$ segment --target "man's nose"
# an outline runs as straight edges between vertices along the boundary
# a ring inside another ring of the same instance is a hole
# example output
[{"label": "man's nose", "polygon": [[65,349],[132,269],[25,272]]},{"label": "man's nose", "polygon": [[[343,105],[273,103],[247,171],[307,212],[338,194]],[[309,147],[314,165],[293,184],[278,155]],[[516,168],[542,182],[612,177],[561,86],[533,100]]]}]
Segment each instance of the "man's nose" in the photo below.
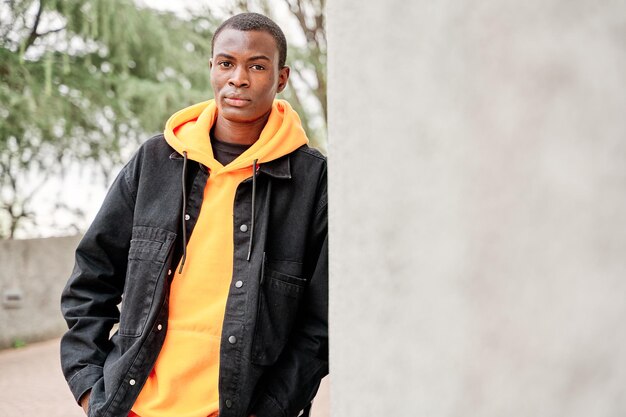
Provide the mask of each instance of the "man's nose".
[{"label": "man's nose", "polygon": [[231,73],[231,77],[229,79],[229,85],[239,88],[241,87],[245,87],[249,85],[248,73],[245,67],[241,66],[236,66]]}]

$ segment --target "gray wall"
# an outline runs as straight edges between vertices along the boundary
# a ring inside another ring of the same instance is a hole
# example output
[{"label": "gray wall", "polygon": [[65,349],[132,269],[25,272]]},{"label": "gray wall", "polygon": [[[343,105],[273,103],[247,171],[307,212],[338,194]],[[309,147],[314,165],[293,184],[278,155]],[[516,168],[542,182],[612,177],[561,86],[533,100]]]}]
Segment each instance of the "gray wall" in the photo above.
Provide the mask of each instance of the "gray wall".
[{"label": "gray wall", "polygon": [[622,416],[626,414],[626,197],[626,1],[567,0],[391,1],[362,3],[336,0],[328,3],[331,278],[331,415],[336,417],[393,416],[536,416]]},{"label": "gray wall", "polygon": [[[0,348],[12,346],[16,340],[28,342],[43,340],[61,335],[67,327],[60,313],[60,293],[71,273],[74,251],[81,237],[73,237],[20,240],[0,240],[0,307]],[[17,293],[21,297],[21,301],[15,301],[10,296]]]}]

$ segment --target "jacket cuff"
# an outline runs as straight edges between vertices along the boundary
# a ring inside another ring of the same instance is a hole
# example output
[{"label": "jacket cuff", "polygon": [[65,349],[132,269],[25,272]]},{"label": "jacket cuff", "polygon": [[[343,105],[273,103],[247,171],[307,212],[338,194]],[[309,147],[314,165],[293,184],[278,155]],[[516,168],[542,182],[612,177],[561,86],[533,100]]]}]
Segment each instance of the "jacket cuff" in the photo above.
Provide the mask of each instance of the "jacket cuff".
[{"label": "jacket cuff", "polygon": [[254,408],[254,413],[256,417],[287,417],[284,411],[270,395],[264,394],[257,402]]},{"label": "jacket cuff", "polygon": [[88,365],[88,366],[77,372],[68,382],[69,387],[78,405],[80,405],[80,400],[83,395],[94,386],[97,381],[103,376],[103,368],[96,365]]}]

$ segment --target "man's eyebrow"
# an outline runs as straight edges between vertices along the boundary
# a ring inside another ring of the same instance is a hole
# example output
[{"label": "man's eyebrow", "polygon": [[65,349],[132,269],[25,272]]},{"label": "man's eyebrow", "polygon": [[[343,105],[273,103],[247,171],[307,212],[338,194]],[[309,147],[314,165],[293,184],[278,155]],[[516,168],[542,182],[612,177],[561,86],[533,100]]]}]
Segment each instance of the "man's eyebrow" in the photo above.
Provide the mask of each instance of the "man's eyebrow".
[{"label": "man's eyebrow", "polygon": [[235,58],[235,57],[226,53],[219,53],[215,55],[216,59],[218,57],[222,57],[227,59],[234,60]]},{"label": "man's eyebrow", "polygon": [[[247,61],[263,60],[270,61],[272,60],[267,56],[263,55],[256,55],[247,59]],[[231,60],[236,60],[236,58],[228,53],[220,52],[215,55],[215,58],[220,57]]]},{"label": "man's eyebrow", "polygon": [[268,57],[264,55],[256,55],[249,58],[248,61],[261,60],[265,60],[270,61],[272,60]]}]

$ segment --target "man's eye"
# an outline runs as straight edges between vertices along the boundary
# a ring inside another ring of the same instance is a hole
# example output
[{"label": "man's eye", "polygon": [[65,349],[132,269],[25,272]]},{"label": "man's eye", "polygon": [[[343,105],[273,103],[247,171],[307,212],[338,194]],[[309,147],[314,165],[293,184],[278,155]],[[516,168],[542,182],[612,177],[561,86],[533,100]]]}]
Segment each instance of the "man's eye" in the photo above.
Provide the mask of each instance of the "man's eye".
[{"label": "man's eye", "polygon": [[261,71],[265,69],[266,68],[261,65],[256,64],[251,66],[252,69]]},{"label": "man's eye", "polygon": [[229,68],[233,65],[231,63],[226,61],[223,61],[218,64],[218,65],[224,68]]}]

